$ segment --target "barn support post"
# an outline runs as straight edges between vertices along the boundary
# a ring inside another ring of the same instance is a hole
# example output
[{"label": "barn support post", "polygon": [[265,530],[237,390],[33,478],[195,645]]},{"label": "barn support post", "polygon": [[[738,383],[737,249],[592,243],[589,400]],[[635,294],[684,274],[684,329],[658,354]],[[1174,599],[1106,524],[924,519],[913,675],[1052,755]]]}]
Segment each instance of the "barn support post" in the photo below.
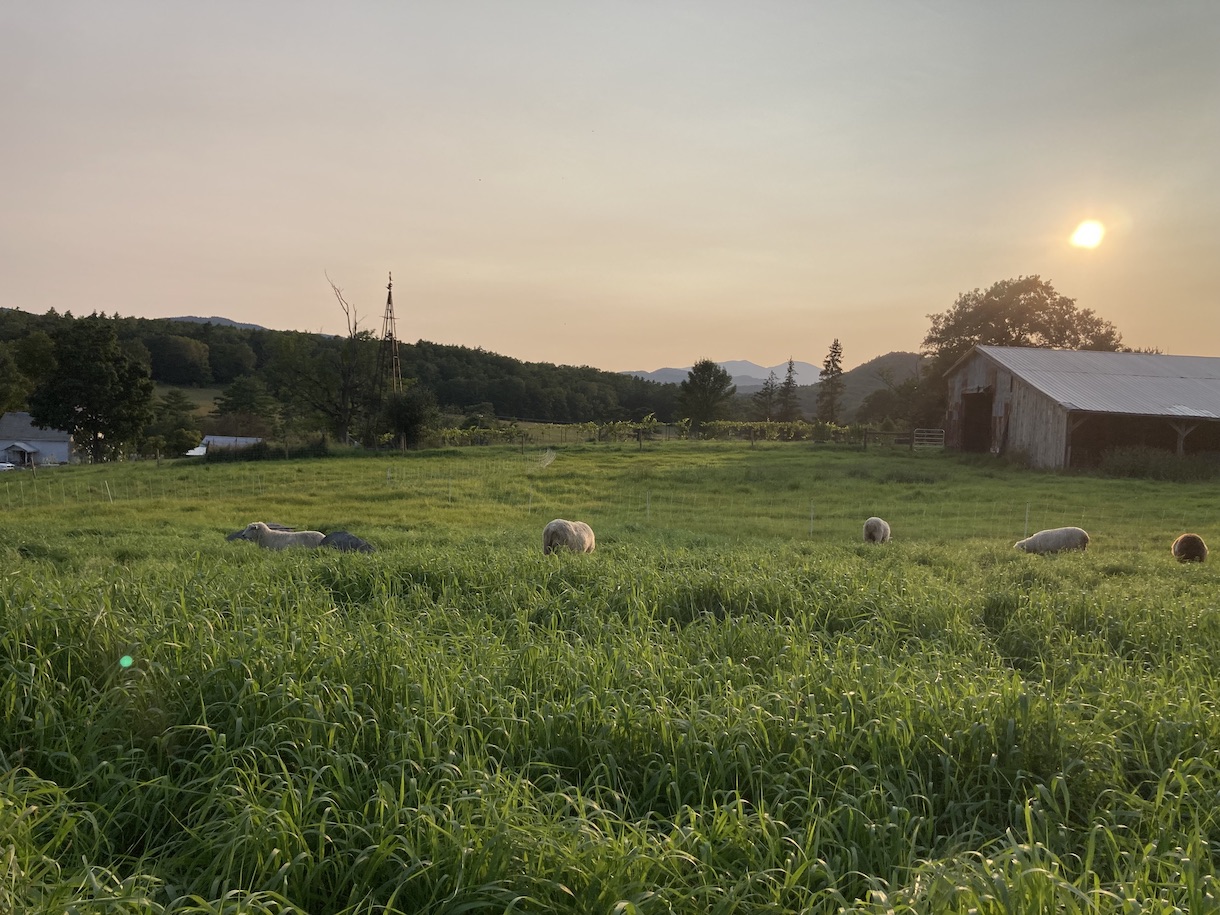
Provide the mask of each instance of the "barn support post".
[{"label": "barn support post", "polygon": [[1198,427],[1198,423],[1187,423],[1179,421],[1168,420],[1169,425],[1174,429],[1177,434],[1177,455],[1180,458],[1185,456],[1185,440],[1188,435]]}]

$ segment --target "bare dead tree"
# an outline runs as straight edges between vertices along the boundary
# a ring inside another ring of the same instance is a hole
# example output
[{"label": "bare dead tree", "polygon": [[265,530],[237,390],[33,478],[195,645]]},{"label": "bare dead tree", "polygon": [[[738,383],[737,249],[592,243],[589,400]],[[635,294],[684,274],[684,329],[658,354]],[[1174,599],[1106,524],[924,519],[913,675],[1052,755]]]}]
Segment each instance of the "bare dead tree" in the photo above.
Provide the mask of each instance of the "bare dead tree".
[{"label": "bare dead tree", "polygon": [[348,338],[355,338],[358,332],[358,318],[356,308],[347,302],[340,287],[339,288],[324,270],[327,280],[345,316],[347,326]]}]

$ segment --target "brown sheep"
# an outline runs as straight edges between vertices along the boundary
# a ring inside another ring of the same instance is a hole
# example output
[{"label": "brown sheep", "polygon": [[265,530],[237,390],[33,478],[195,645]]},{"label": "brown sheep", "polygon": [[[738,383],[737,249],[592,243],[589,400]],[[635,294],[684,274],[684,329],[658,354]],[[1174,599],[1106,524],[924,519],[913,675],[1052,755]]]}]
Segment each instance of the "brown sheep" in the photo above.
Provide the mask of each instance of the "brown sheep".
[{"label": "brown sheep", "polygon": [[1184,533],[1175,539],[1171,547],[1171,554],[1180,562],[1202,562],[1206,560],[1208,553],[1208,549],[1202,537],[1193,533]]}]

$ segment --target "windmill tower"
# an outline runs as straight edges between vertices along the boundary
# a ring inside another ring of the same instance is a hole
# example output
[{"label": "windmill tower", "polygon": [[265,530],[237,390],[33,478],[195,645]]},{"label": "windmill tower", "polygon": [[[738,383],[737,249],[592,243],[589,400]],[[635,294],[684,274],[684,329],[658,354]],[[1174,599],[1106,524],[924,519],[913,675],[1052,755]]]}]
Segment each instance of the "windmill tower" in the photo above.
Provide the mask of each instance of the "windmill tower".
[{"label": "windmill tower", "polygon": [[392,295],[392,272],[387,285],[387,298],[378,357],[377,374],[378,402],[381,402],[383,393],[387,390],[392,394],[401,393],[403,389],[399,351],[396,333],[396,321],[394,313]]}]

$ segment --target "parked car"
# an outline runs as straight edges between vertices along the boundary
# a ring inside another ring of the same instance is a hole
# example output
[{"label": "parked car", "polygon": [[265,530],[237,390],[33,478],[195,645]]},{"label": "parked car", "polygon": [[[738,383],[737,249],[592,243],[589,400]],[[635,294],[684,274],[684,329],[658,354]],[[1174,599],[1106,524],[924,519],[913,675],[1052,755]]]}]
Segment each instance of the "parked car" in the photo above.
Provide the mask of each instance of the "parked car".
[{"label": "parked car", "polygon": [[10,462],[0,462],[0,472],[6,471],[13,470],[17,469],[17,465]]}]

